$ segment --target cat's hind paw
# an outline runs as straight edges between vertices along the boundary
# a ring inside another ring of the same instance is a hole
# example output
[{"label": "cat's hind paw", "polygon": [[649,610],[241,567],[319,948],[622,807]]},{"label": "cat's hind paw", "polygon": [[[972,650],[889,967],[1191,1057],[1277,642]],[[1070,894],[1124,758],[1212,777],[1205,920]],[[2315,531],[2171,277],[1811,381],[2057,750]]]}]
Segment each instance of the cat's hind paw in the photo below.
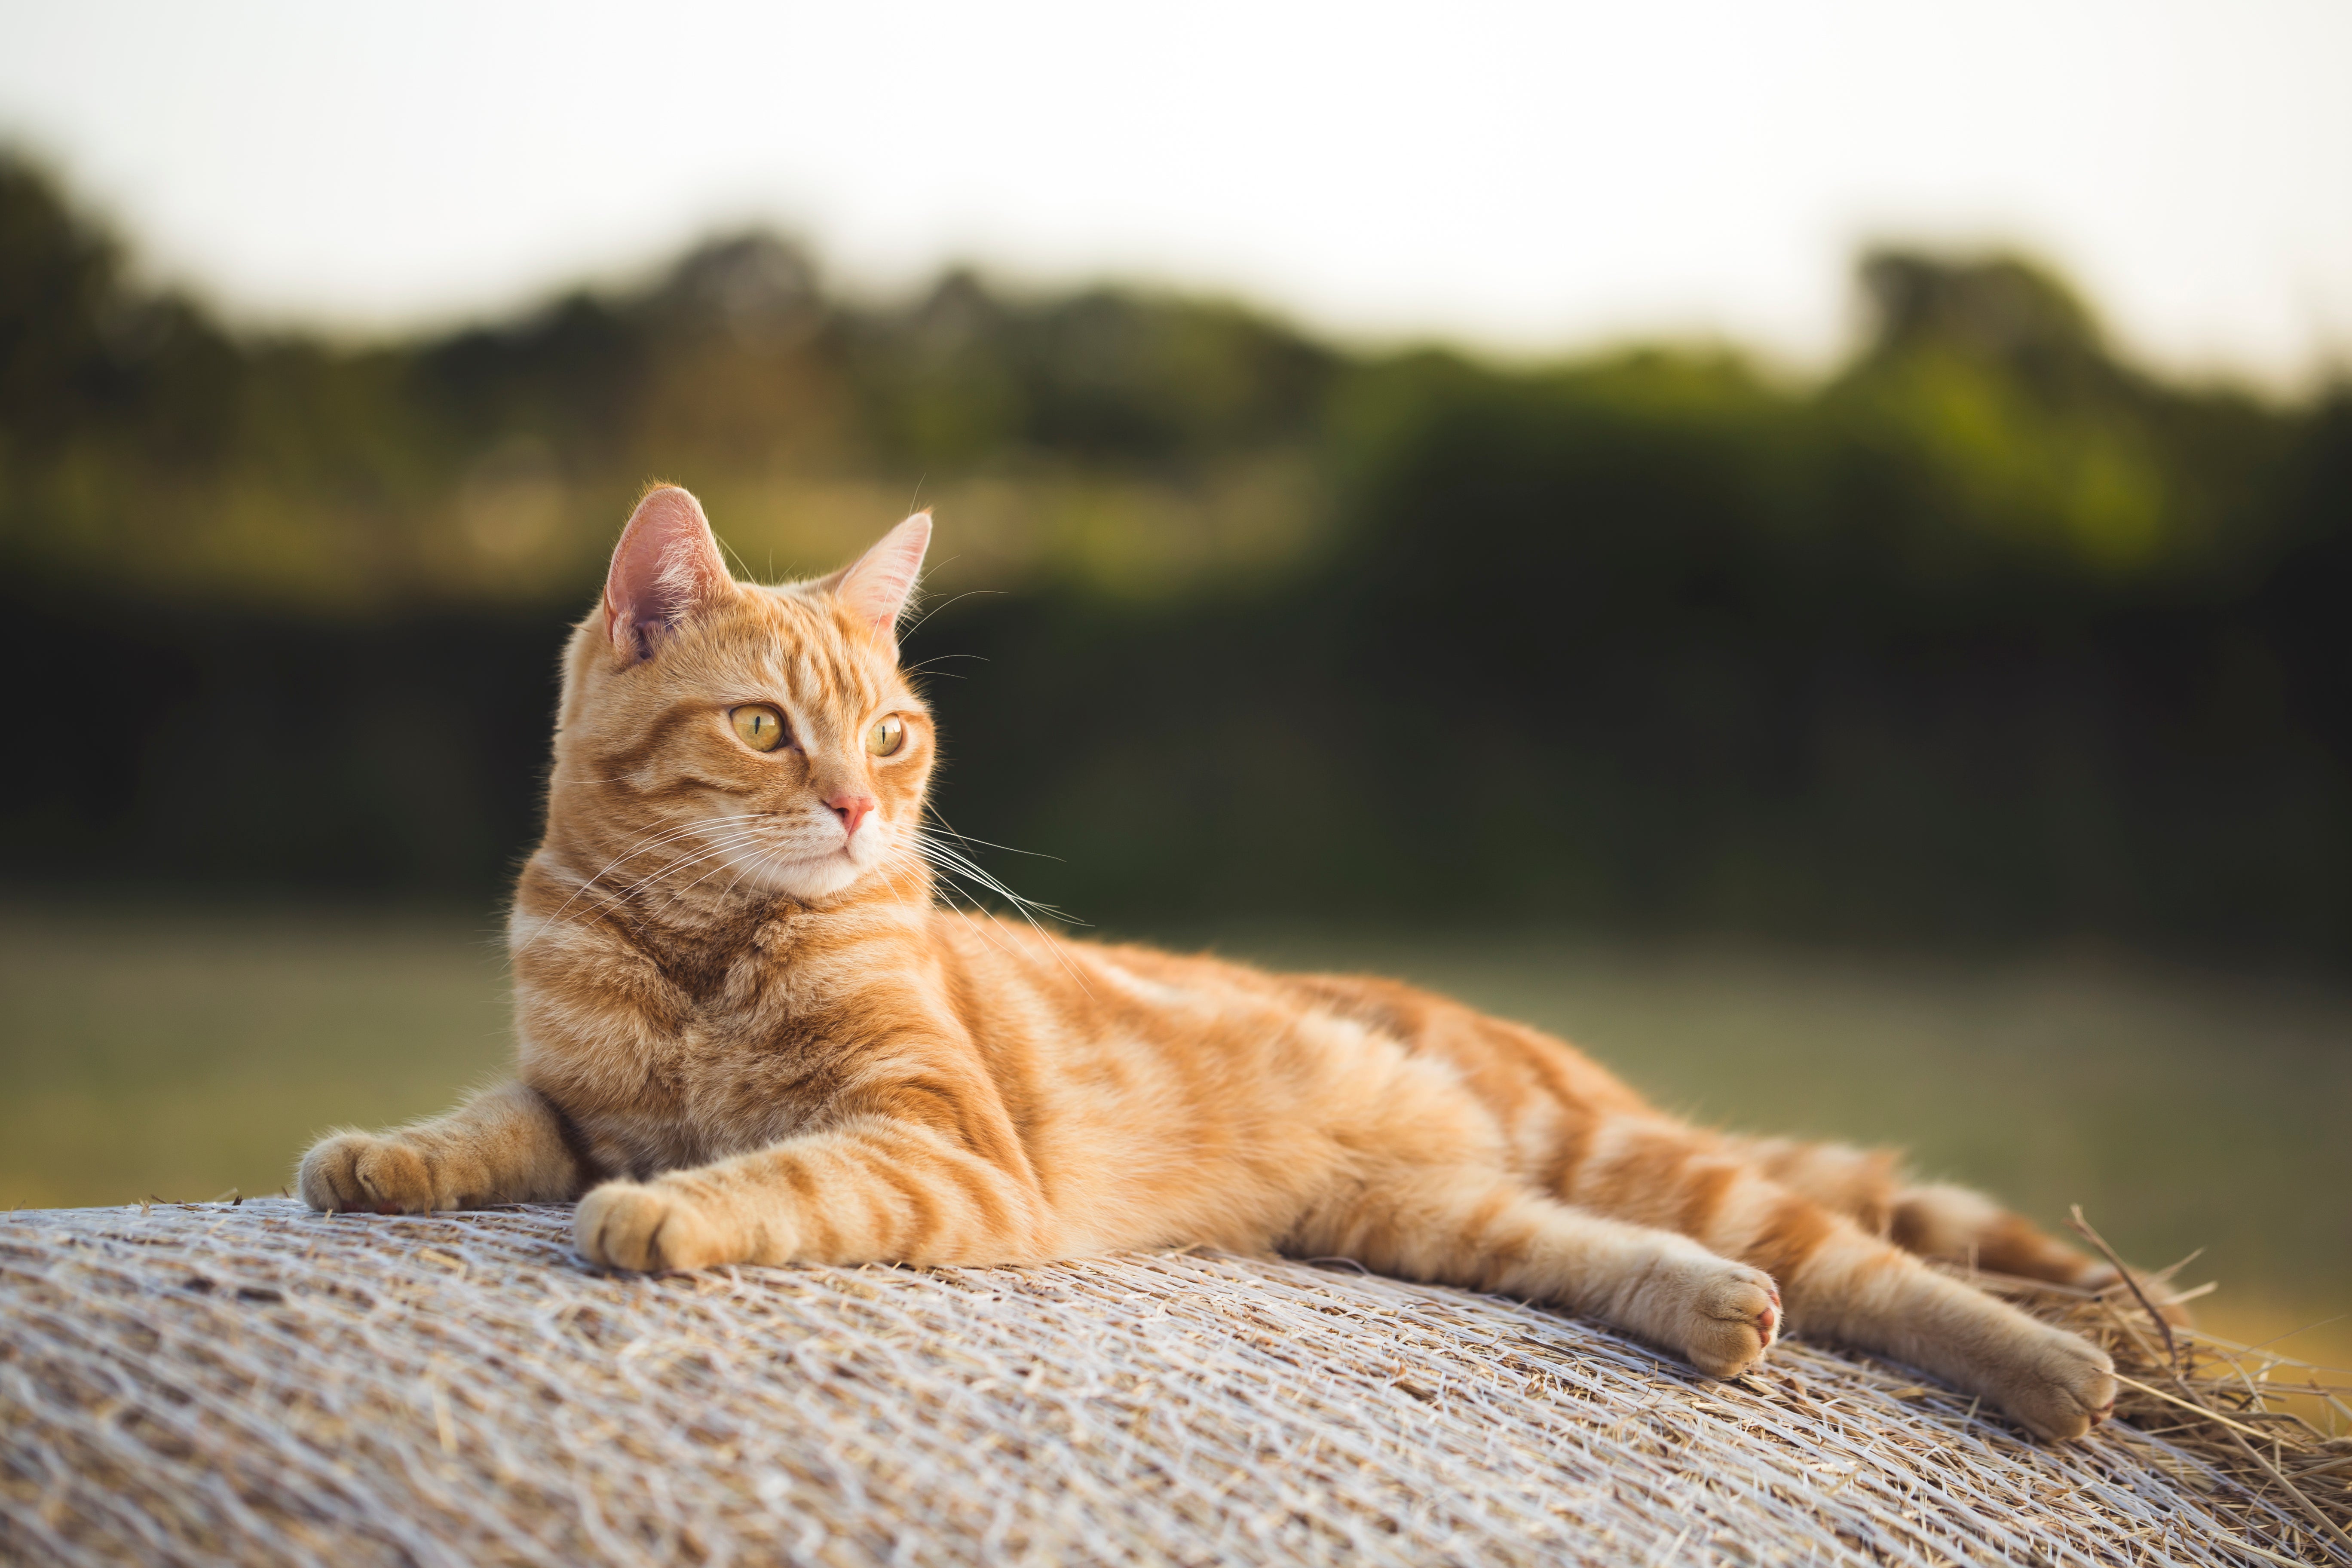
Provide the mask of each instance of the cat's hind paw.
[{"label": "cat's hind paw", "polygon": [[430,1213],[437,1207],[458,1207],[455,1202],[439,1202],[434,1156],[399,1138],[346,1131],[323,1139],[307,1152],[299,1167],[298,1184],[302,1198],[314,1209],[329,1213],[350,1212],[389,1214]]},{"label": "cat's hind paw", "polygon": [[2081,1436],[2112,1415],[2118,1390],[2110,1356],[2077,1335],[2034,1323],[2032,1334],[2021,1339],[1988,1379],[1989,1391],[2012,1419],[2045,1438],[2068,1439]]},{"label": "cat's hind paw", "polygon": [[725,1230],[695,1197],[667,1183],[642,1184],[615,1180],[594,1188],[582,1199],[575,1215],[574,1244],[586,1261],[601,1267],[645,1272],[692,1269],[745,1259],[741,1249],[731,1245]]},{"label": "cat's hind paw", "polygon": [[1778,1338],[1783,1316],[1780,1292],[1774,1280],[1762,1271],[1726,1260],[1710,1260],[1677,1282],[1674,1315],[1664,1337],[1702,1372],[1719,1378],[1735,1378],[1757,1365]]}]

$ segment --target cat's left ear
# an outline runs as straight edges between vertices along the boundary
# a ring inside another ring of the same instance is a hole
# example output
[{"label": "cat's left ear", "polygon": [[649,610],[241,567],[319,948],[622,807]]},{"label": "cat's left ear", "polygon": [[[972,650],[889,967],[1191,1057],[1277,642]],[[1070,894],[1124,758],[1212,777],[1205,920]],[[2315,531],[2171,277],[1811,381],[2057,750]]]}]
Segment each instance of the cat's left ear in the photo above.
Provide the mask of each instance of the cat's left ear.
[{"label": "cat's left ear", "polygon": [[647,489],[634,511],[614,551],[604,595],[606,633],[615,651],[632,663],[651,658],[661,641],[688,619],[734,589],[732,580],[698,500],[689,492],[677,486],[658,485]]},{"label": "cat's left ear", "polygon": [[830,584],[837,599],[861,622],[895,642],[895,626],[914,590],[932,531],[929,510],[908,516]]}]

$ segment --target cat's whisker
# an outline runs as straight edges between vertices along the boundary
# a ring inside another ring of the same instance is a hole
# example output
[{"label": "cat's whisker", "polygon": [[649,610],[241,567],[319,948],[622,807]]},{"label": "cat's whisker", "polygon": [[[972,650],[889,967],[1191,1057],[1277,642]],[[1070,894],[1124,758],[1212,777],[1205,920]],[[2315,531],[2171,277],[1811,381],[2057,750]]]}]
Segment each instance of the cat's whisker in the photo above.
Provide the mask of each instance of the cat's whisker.
[{"label": "cat's whisker", "polygon": [[949,653],[936,656],[915,664],[901,667],[903,674],[910,675],[923,672],[930,665],[946,659],[969,659],[982,662],[989,662],[985,656],[964,653]]},{"label": "cat's whisker", "polygon": [[721,857],[764,840],[768,836],[761,830],[743,829],[719,838],[707,840],[691,851],[674,858],[661,868],[633,884],[624,893],[631,894],[645,890],[655,883],[679,873],[715,857]]},{"label": "cat's whisker", "polygon": [[937,880],[935,869],[922,858],[910,841],[903,837],[889,843],[883,864],[897,867],[914,874],[926,889]]},{"label": "cat's whisker", "polygon": [[940,868],[978,883],[1009,900],[1017,909],[1034,908],[1049,914],[1058,913],[1048,906],[1032,905],[1031,901],[1013,892],[967,858],[938,843],[917,838],[915,842],[922,854]]},{"label": "cat's whisker", "polygon": [[[935,807],[926,801],[922,810],[940,824],[941,829],[963,844],[982,846],[1020,855],[1062,861],[1063,858],[1041,852],[1029,851],[966,835],[953,827]],[[912,830],[919,833],[929,831],[918,826]]]},{"label": "cat's whisker", "polygon": [[754,858],[751,861],[739,865],[736,877],[730,882],[720,897],[722,902],[731,899],[745,879],[756,868],[764,868],[771,857],[779,852],[777,848],[772,848]]},{"label": "cat's whisker", "polygon": [[977,913],[992,923],[992,917],[964,889],[956,884],[950,873],[923,854],[919,844],[909,841],[893,847],[889,856],[891,863],[900,866],[916,877],[919,884],[950,900],[961,899]]},{"label": "cat's whisker", "polygon": [[952,858],[966,875],[975,879],[1024,910],[1034,910],[1057,920],[1075,924],[1085,924],[1056,907],[1026,899],[1013,891],[964,854],[917,827],[911,830],[911,836],[929,850]]},{"label": "cat's whisker", "polygon": [[968,590],[930,606],[911,625],[898,634],[898,640],[902,645],[932,616],[965,597],[989,595],[1002,596],[1005,592],[1002,590]]},{"label": "cat's whisker", "polygon": [[[764,874],[783,852],[781,845],[772,845],[761,849],[748,861],[736,861],[736,875],[718,897],[722,905],[732,899],[743,881],[756,870]],[[723,865],[706,875],[715,875],[717,869],[725,869]],[[704,879],[698,879],[697,885]]]},{"label": "cat's whisker", "polygon": [[[977,865],[971,858],[943,842],[917,822],[908,826],[908,837],[926,859],[950,877],[968,877],[1005,898],[1050,949],[1073,978],[1091,995],[1091,989],[1082,973],[1033,914],[1033,910],[1056,920],[1085,924],[1053,906],[1027,900]],[[967,843],[986,843],[967,838],[926,803],[925,806],[948,833]]]},{"label": "cat's whisker", "polygon": [[[665,911],[673,907],[710,878],[735,862],[730,858],[734,850],[748,847],[755,847],[769,836],[761,832],[748,842],[740,840],[725,848],[720,864],[673,895],[668,904],[664,905]],[[772,846],[762,851],[759,859],[762,860],[770,854],[781,852],[781,846]],[[730,896],[741,879],[742,872],[740,868],[735,882],[730,883],[726,892]]]},{"label": "cat's whisker", "polygon": [[670,844],[696,837],[713,828],[723,828],[754,820],[766,813],[745,813],[677,826],[640,839],[581,885],[574,897],[601,882],[605,875],[623,863]]},{"label": "cat's whisker", "polygon": [[703,827],[752,819],[767,813],[745,813],[711,819],[702,823],[676,826],[667,829],[657,828],[643,836],[595,873],[579,884],[572,893],[541,925],[539,931],[515,951],[518,954],[559,921],[580,897],[599,883],[604,876],[627,860]]},{"label": "cat's whisker", "polygon": [[1093,993],[1083,973],[1055,939],[1032,913],[1033,909],[1055,919],[1067,918],[1052,906],[1034,902],[1020,896],[957,851],[928,837],[919,826],[910,830],[909,838],[930,862],[951,877],[961,877],[974,880],[1008,900],[1064,969],[1090,996]]},{"label": "cat's whisker", "polygon": [[909,837],[976,867],[977,863],[971,860],[958,846],[940,835],[919,825],[911,825],[908,830]]},{"label": "cat's whisker", "polygon": [[[941,867],[933,861],[934,869],[940,873],[942,881],[949,885],[957,885],[968,899],[972,897],[971,889],[960,887],[961,880],[971,879],[968,873],[950,868]],[[1050,941],[1050,935],[1037,920],[1017,906],[1013,906],[1012,911],[1041,937]],[[984,890],[994,891],[982,882],[981,886]]]},{"label": "cat's whisker", "polygon": [[722,854],[765,835],[758,831],[740,828],[721,840],[707,841],[697,852],[674,858],[649,874],[610,896],[592,912],[600,915],[610,912],[654,882],[698,863],[715,854]]},{"label": "cat's whisker", "polygon": [[[950,908],[956,908],[954,901],[960,898],[971,911],[972,928],[1009,960],[1019,963],[1019,955],[1007,942],[1001,922],[968,891],[959,887],[948,876],[934,876],[929,884],[950,901]],[[934,871],[939,868],[919,854],[909,854],[915,864]]]}]

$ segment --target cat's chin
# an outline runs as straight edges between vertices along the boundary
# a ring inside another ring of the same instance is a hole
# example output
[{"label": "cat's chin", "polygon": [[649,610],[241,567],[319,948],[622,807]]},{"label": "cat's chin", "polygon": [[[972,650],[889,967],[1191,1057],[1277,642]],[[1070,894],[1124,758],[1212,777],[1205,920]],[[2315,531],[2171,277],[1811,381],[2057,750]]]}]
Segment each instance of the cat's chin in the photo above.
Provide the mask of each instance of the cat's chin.
[{"label": "cat's chin", "polygon": [[844,890],[866,875],[868,869],[845,849],[803,858],[784,861],[766,860],[746,870],[745,880],[766,891],[804,900],[821,900]]}]

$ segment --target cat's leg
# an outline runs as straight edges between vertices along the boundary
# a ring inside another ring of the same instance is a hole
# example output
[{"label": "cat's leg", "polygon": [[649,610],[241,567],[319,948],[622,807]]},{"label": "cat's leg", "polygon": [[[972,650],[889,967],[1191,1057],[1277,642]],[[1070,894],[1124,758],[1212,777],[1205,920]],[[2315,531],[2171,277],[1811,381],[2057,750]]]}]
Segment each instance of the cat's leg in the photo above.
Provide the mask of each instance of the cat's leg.
[{"label": "cat's leg", "polygon": [[2113,1282],[2116,1270],[2046,1234],[1981,1194],[1956,1185],[1907,1184],[1893,1153],[1837,1143],[1759,1139],[1727,1139],[1725,1148],[1781,1185],[1851,1218],[1862,1227],[1922,1257],[2025,1279],[2095,1288]]},{"label": "cat's leg", "polygon": [[1559,1177],[1560,1191],[1570,1202],[1624,1219],[1669,1227],[1773,1275],[1785,1295],[1791,1329],[1892,1355],[1994,1400],[2023,1425],[2050,1436],[2076,1436],[2105,1417],[2116,1394],[2110,1360],[2095,1347],[1926,1266],[1919,1258],[1771,1178],[1712,1135],[1662,1120],[1621,1116],[1591,1127],[1579,1156]]},{"label": "cat's leg", "polygon": [[1964,1187],[1940,1184],[1907,1186],[1895,1194],[1890,1206],[1889,1239],[1923,1257],[2021,1278],[2095,1289],[2116,1282],[2116,1269],[2053,1237],[1985,1195]]},{"label": "cat's leg", "polygon": [[1718,1256],[1693,1240],[1667,1230],[1623,1223],[1569,1206],[1486,1165],[1405,1171],[1352,1187],[1346,1197],[1312,1210],[1282,1247],[1292,1255],[1347,1257],[1381,1272],[1545,1301],[1566,1307],[1671,1348],[1710,1374],[1735,1377],[1759,1362],[1780,1331],[1780,1300],[1773,1281],[1764,1271]]},{"label": "cat's leg", "polygon": [[591,1173],[574,1151],[561,1115],[542,1095],[519,1082],[485,1090],[449,1114],[377,1133],[343,1131],[320,1140],[299,1164],[298,1191],[313,1208],[332,1212],[422,1213],[512,1203],[568,1201],[579,1194]]},{"label": "cat's leg", "polygon": [[611,1181],[583,1196],[575,1217],[575,1245],[592,1264],[635,1270],[692,1269],[732,1262],[982,1264],[1032,1261],[1049,1256],[1043,1199],[1009,1129],[976,1128],[959,1137],[921,1121],[863,1115],[825,1132],[805,1135],[709,1165],[666,1173],[648,1182]]}]

